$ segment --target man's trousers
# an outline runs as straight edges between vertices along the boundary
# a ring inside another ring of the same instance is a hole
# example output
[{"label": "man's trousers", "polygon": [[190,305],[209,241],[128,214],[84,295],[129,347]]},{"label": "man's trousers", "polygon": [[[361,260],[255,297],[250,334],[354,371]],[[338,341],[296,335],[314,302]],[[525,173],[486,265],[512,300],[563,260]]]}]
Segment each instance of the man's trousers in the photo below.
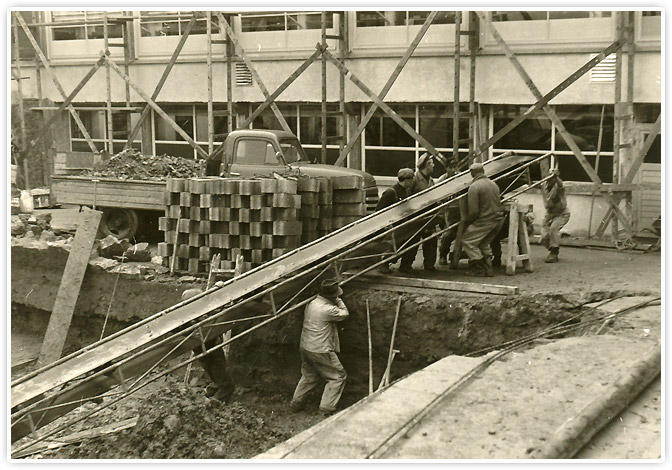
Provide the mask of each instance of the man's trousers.
[{"label": "man's trousers", "polygon": [[296,388],[293,397],[292,402],[298,405],[302,405],[307,398],[307,395],[319,384],[321,379],[327,381],[322,396],[320,406],[320,411],[330,412],[335,410],[338,402],[342,394],[347,376],[347,374],[335,352],[321,353],[312,352],[300,349],[302,361],[301,371],[302,375]]}]

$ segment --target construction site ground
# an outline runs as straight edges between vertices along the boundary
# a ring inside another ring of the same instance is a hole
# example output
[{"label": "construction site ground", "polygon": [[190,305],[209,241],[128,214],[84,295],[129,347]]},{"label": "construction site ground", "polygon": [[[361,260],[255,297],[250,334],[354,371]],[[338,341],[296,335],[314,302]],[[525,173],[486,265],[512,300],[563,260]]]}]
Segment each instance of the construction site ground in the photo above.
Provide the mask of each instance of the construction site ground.
[{"label": "construction site ground", "polygon": [[[449,292],[434,295],[347,288],[344,297],[352,316],[342,331],[342,359],[349,376],[340,408],[353,406],[367,395],[368,381],[365,298],[371,303],[375,382],[377,387],[386,360],[397,299],[403,297],[395,348],[401,351],[392,366],[392,382],[451,355],[460,356],[501,344],[559,322],[576,313],[576,305],[623,296],[661,296],[661,253],[649,253],[562,247],[559,264],[544,264],[545,249],[533,244],[531,257],[536,271],[508,276],[498,269],[493,278],[477,279],[441,266],[435,273],[418,273],[419,278],[475,282],[517,286],[520,294],[510,297]],[[196,367],[189,384],[184,384],[183,372],[149,386],[96,416],[76,424],[62,435],[84,432],[73,444],[62,446],[49,439],[55,449],[38,451],[25,456],[32,459],[249,459],[267,451],[325,420],[317,410],[317,396],[303,412],[292,413],[287,406],[299,374],[298,341],[301,315],[297,315],[275,330],[232,345],[232,370],[239,386],[229,405],[204,396],[205,381]],[[567,338],[538,342],[511,359],[488,369],[489,384],[501,381],[502,387],[478,387],[478,396],[463,405],[462,420],[450,430],[456,452],[434,454],[426,449],[413,458],[527,458],[521,438],[505,425],[532,403],[545,403],[535,414],[534,422],[548,422],[548,433],[564,421],[553,402],[569,402],[576,393],[576,377],[593,378],[592,382],[611,383],[623,374],[618,368],[609,371],[610,358],[639,359],[662,335],[660,308],[647,308],[634,315],[626,315],[598,331],[600,325],[580,329]],[[658,378],[618,419],[619,426],[609,428],[576,456],[580,458],[615,459],[657,458],[656,443],[660,442],[662,430],[661,382]],[[22,312],[12,312],[12,365],[34,358],[42,336],[14,319]],[[543,390],[526,383],[505,394],[503,388],[526,374],[527,360],[548,361],[560,373],[544,376]],[[128,428],[91,439],[91,429],[121,424]],[[70,210],[53,210],[52,225],[68,225]],[[133,301],[154,313],[155,297],[144,300],[142,292],[136,292]],[[477,412],[481,402],[497,402],[497,417]],[[511,453],[488,451],[483,434],[499,449],[511,449]],[[12,305],[21,303],[12,287]],[[86,406],[68,415],[87,412]],[[406,458],[392,453],[386,458]]]}]

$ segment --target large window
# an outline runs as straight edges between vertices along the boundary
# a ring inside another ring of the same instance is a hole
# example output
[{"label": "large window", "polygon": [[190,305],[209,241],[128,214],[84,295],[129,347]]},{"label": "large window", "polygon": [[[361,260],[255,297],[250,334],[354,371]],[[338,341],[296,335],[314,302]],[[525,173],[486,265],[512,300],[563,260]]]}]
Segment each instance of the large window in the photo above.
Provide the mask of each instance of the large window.
[{"label": "large window", "polygon": [[[79,116],[84,126],[95,145],[98,151],[100,151],[107,148],[108,129],[107,126],[107,113],[105,110],[77,109]],[[112,116],[113,153],[117,153],[122,150],[127,140],[131,130],[139,120],[139,114],[122,111],[113,111]],[[71,147],[72,151],[90,152],[91,150],[83,134],[77,125],[72,115],[70,121]],[[139,132],[132,145],[136,149],[140,148],[141,137]]]},{"label": "large window", "polygon": [[[100,39],[104,38],[104,15],[102,11],[54,11],[52,14],[52,20],[56,23],[52,28],[53,41],[81,40],[92,39]],[[113,20],[121,15],[120,12],[110,12],[108,15],[108,38],[118,38],[122,37],[122,24]],[[57,26],[58,22],[67,22],[69,25]],[[81,25],[72,25],[73,22],[81,22]]]},{"label": "large window", "polygon": [[[193,16],[193,12],[167,11],[142,11],[140,14],[140,24],[141,36],[145,37],[158,36],[181,36]],[[207,29],[206,18],[201,16],[191,30],[189,34],[207,34]],[[218,23],[218,19],[214,16],[213,21]]]},{"label": "large window", "polygon": [[[251,32],[292,31],[300,30],[321,29],[321,12],[277,12],[273,13],[265,12],[255,12],[240,14],[241,28],[242,33]],[[327,12],[326,17],[326,28],[333,28],[333,12]]]},{"label": "large window", "polygon": [[[35,56],[35,51],[23,29],[17,25],[18,33],[18,47],[19,57],[22,59],[33,59]],[[30,25],[30,23],[36,22],[38,12],[22,11],[17,13],[19,13],[27,24]],[[14,49],[15,39],[14,32],[13,29],[10,33],[11,41],[11,59],[15,60],[15,53]],[[39,35],[37,30],[34,27],[31,32],[39,44]]]},{"label": "large window", "polygon": [[[358,27],[373,27],[422,25],[429,15],[430,11],[360,11],[356,13],[356,23]],[[447,12],[439,12],[432,24],[454,24],[455,20],[455,12],[451,11]]]}]

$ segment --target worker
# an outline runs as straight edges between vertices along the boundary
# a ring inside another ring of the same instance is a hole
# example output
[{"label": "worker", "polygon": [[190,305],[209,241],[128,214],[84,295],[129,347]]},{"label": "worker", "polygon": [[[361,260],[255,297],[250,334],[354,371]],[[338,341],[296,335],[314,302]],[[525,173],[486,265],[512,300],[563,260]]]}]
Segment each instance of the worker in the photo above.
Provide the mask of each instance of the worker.
[{"label": "worker", "polygon": [[[235,390],[235,384],[231,376],[228,371],[228,367],[226,355],[222,347],[218,347],[203,357],[199,361],[205,372],[212,381],[205,389],[206,396],[214,398],[225,403],[229,402]],[[208,350],[213,348],[222,342],[222,337],[219,335],[216,337],[206,340],[203,345],[193,349],[193,353],[196,355],[203,353],[203,347]],[[183,301],[200,294],[204,291],[198,288],[192,288],[183,292],[181,299]]]},{"label": "worker", "polygon": [[[439,259],[438,262],[439,265],[448,265],[451,257],[451,246],[457,235],[457,224],[460,219],[460,213],[458,201],[453,201],[445,207],[442,217],[439,221],[440,228],[443,229],[455,225],[454,227],[442,233],[439,239],[438,246]],[[441,182],[458,174],[454,169],[448,169],[445,174],[440,177],[438,182]]]},{"label": "worker", "polygon": [[[433,157],[425,152],[418,160],[416,171],[409,191],[411,195],[418,193],[434,185],[432,174],[434,170],[434,164]],[[428,271],[434,271],[437,252],[437,239],[435,237],[422,242],[423,263],[424,269]],[[414,271],[411,266],[416,256],[418,248],[417,246],[402,255],[402,259],[399,272],[406,273],[410,273]],[[419,233],[411,240],[411,244],[418,242],[422,238],[424,238],[433,234],[435,230],[435,226],[438,221],[436,217],[436,223],[431,222]],[[415,225],[415,232],[428,222],[423,220],[419,225]]]},{"label": "worker", "polygon": [[[383,192],[376,207],[376,212],[403,200],[409,196],[409,190],[414,178],[414,171],[409,168],[403,168],[398,171],[397,178],[397,183]],[[388,274],[392,272],[389,265],[396,262],[398,258],[394,258],[388,262],[384,263],[379,269],[381,273]],[[405,241],[402,231],[397,231],[395,234],[395,242],[400,247]]]},{"label": "worker", "polygon": [[486,177],[483,165],[479,163],[473,163],[470,167],[470,172],[473,180],[468,190],[467,199],[468,213],[462,238],[462,248],[469,260],[470,275],[479,276],[493,276],[490,244],[501,228],[504,213],[500,198],[500,191],[496,183]]},{"label": "worker", "polygon": [[547,263],[557,263],[559,260],[560,230],[566,225],[570,218],[570,212],[567,206],[565,190],[562,180],[559,177],[559,171],[556,167],[550,174],[550,178],[542,187],[542,193],[544,205],[546,212],[542,225],[541,243],[548,248],[549,253],[545,261]]},{"label": "worker", "polygon": [[329,279],[322,281],[318,288],[318,295],[306,305],[300,341],[300,353],[302,361],[301,372],[301,377],[296,387],[290,406],[292,411],[297,412],[303,409],[309,393],[318,385],[322,378],[326,383],[318,410],[327,415],[334,413],[343,391],[347,376],[346,372],[339,359],[340,345],[336,323],[344,320],[349,317],[348,309],[340,298],[343,292],[336,280]]}]

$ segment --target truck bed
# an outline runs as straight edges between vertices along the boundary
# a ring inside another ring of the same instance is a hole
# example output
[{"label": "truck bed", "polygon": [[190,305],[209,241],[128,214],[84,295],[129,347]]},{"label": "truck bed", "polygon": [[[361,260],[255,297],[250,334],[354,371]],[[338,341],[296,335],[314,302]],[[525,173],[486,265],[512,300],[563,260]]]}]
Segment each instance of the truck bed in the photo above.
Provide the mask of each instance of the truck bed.
[{"label": "truck bed", "polygon": [[94,200],[97,207],[115,207],[133,209],[157,210],[161,211],[165,210],[164,193],[166,189],[166,183],[161,181],[122,180],[110,178],[97,178],[77,176],[52,176],[51,193],[57,204],[68,204],[94,206]]}]

